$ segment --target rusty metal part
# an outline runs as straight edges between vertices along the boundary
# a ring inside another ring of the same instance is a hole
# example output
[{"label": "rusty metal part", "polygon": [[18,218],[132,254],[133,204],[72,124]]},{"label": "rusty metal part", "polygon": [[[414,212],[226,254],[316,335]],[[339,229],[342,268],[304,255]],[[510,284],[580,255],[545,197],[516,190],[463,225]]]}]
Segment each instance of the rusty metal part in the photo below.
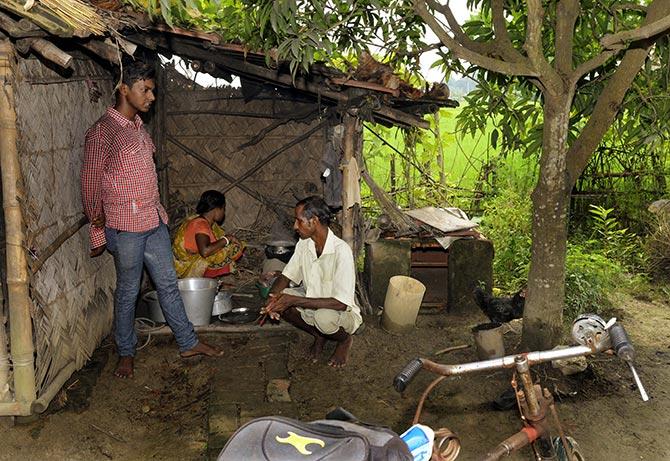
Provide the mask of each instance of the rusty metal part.
[{"label": "rusty metal part", "polygon": [[450,430],[446,428],[440,428],[434,431],[435,437],[435,442],[433,446],[433,453],[431,457],[431,461],[452,461],[456,460],[460,452],[461,446],[458,436]]},{"label": "rusty metal part", "polygon": [[[463,364],[440,364],[424,358],[421,359],[424,369],[439,375],[447,376],[460,375],[474,372],[494,370],[504,368],[511,368],[515,367],[515,359],[519,354],[493,359]],[[606,349],[593,348],[586,346],[575,346],[570,348],[546,351],[539,351],[521,354],[527,358],[529,366],[554,360],[590,355]]]},{"label": "rusty metal part", "polygon": [[545,387],[544,392],[544,397],[549,403],[549,408],[552,415],[552,418],[560,437],[564,449],[569,461],[575,461],[572,450],[567,440],[555,407],[554,399],[550,392]]},{"label": "rusty metal part", "polygon": [[535,391],[527,357],[520,355],[515,358],[516,370],[521,379],[524,390],[530,416],[534,418],[538,416],[541,410],[537,395]]},{"label": "rusty metal part", "polygon": [[591,346],[595,345],[605,349],[611,348],[611,344],[606,322],[602,318],[595,314],[583,314],[574,320],[571,332],[572,338],[579,344],[587,346]]},{"label": "rusty metal part", "polygon": [[446,378],[445,376],[440,376],[434,380],[427,386],[422,395],[418,403],[414,418],[412,424],[417,424],[420,419],[421,414],[422,410],[425,400],[430,392],[432,391],[434,387]]},{"label": "rusty metal part", "polygon": [[496,461],[532,443],[541,436],[541,432],[536,427],[528,426],[522,429],[518,432],[500,443],[482,459],[485,461]]}]

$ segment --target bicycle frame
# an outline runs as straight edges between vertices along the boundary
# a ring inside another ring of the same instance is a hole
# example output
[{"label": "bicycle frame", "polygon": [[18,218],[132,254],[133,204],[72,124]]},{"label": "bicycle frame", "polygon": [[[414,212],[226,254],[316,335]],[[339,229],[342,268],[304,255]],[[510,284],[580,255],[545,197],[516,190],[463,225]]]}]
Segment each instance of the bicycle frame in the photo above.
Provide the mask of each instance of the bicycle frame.
[{"label": "bicycle frame", "polygon": [[[516,378],[512,381],[524,426],[520,431],[500,443],[485,456],[485,461],[495,461],[532,443],[538,460],[558,460],[548,420],[549,413],[558,431],[563,448],[568,460],[575,461],[573,450],[563,432],[555,407],[553,396],[547,389],[533,383],[529,368],[534,365],[555,360],[591,355],[608,350],[612,350],[629,365],[643,401],[647,401],[648,397],[633,366],[634,350],[622,326],[613,319],[606,324],[600,317],[588,314],[575,320],[573,328],[573,337],[583,345],[560,349],[525,353],[510,355],[500,358],[454,365],[440,364],[424,358],[414,358],[394,380],[394,386],[398,392],[402,392],[421,368],[441,376],[433,381],[425,390],[419,402],[413,423],[418,422],[424,401],[430,391],[446,377],[466,374],[475,372],[514,368],[521,382],[521,389],[518,388]],[[450,431],[444,430],[451,436],[448,445],[449,456],[445,457],[439,450],[445,443],[444,439],[434,445],[433,460],[454,460],[461,447],[452,445],[455,438]]]}]

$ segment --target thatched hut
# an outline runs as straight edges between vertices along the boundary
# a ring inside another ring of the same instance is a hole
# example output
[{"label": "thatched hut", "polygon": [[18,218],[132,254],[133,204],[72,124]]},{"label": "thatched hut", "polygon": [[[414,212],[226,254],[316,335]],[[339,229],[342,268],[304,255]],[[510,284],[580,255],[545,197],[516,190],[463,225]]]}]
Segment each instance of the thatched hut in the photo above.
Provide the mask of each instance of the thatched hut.
[{"label": "thatched hut", "polygon": [[[88,258],[88,239],[79,194],[79,175],[85,131],[112,101],[114,85],[110,70],[121,54],[148,52],[181,56],[197,68],[219,78],[234,74],[242,79],[242,89],[206,89],[193,86],[169,68],[161,67],[159,80],[160,98],[149,124],[157,146],[156,160],[163,200],[173,218],[181,216],[203,190],[216,187],[229,193],[228,226],[241,228],[265,225],[288,217],[296,197],[322,192],[332,205],[342,207],[342,235],[354,247],[360,246],[356,220],[361,141],[360,117],[392,125],[427,127],[421,115],[455,102],[407,96],[382,84],[352,79],[322,67],[294,80],[288,72],[266,67],[265,58],[238,45],[220,43],[216,35],[168,28],[144,18],[143,29],[130,27],[123,13],[105,12],[89,4],[94,22],[75,26],[39,2],[26,10],[22,1],[10,0],[0,3],[0,149],[3,200],[2,243],[3,304],[0,313],[0,416],[40,413],[74,371],[81,368],[112,327],[114,270],[110,257]],[[323,181],[322,172],[329,167],[333,174]],[[142,22],[134,15],[131,23]]]}]

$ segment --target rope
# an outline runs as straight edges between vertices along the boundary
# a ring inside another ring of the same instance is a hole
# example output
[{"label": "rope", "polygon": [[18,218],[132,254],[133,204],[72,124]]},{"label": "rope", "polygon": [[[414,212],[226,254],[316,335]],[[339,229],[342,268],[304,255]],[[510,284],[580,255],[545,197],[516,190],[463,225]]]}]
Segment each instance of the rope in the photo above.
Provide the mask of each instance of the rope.
[{"label": "rope", "polygon": [[146,318],[140,318],[135,318],[135,327],[137,332],[141,334],[146,334],[147,338],[143,345],[137,348],[138,351],[149,345],[152,339],[152,333],[158,330],[163,328],[163,326],[158,324],[153,320]]}]

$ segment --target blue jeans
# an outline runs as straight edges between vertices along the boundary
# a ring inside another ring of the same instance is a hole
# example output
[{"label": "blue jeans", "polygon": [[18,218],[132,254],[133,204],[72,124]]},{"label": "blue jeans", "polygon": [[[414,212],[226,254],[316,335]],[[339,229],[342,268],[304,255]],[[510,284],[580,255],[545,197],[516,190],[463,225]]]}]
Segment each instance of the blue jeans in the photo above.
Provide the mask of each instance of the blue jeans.
[{"label": "blue jeans", "polygon": [[166,225],[161,222],[157,228],[144,232],[125,232],[105,227],[107,248],[114,257],[117,280],[115,294],[115,338],[119,356],[134,356],[137,343],[137,337],[134,326],[136,302],[139,293],[142,273],[145,263],[156,288],[159,302],[166,320],[173,332],[181,352],[192,349],[198,342],[192,323],[188,320],[178,287],[169,234]]}]

